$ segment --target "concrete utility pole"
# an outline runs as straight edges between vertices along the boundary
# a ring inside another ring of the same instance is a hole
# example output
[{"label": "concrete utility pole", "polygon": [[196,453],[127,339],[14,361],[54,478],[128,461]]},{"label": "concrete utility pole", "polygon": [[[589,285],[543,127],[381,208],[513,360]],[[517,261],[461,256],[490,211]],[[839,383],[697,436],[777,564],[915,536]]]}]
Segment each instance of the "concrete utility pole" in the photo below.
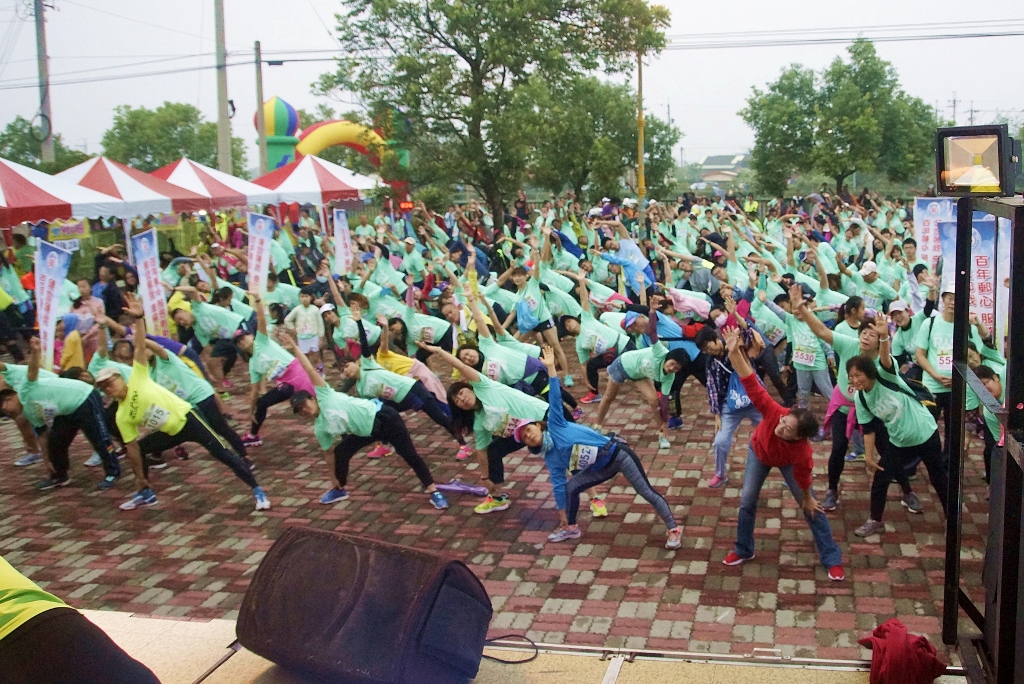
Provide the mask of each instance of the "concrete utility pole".
[{"label": "concrete utility pole", "polygon": [[645,201],[646,189],[644,171],[644,126],[643,103],[642,52],[638,50],[637,54],[638,66],[638,90],[637,117],[638,139],[638,171],[637,176],[638,186],[637,190],[638,196],[638,230],[643,230],[645,214]]},{"label": "concrete utility pole", "polygon": [[264,100],[263,93],[261,48],[260,41],[255,41],[254,50],[255,54],[257,111],[256,116],[258,135],[259,157],[259,172],[261,176],[267,173],[268,169],[268,163],[265,116],[263,106]]},{"label": "concrete utility pole", "polygon": [[53,142],[53,130],[49,89],[48,56],[46,48],[44,7],[43,0],[34,0],[34,6],[40,98],[40,115],[42,122],[42,129],[45,136],[42,142],[41,156],[42,162],[53,162],[55,158]]},{"label": "concrete utility pole", "polygon": [[231,132],[228,107],[224,13],[223,0],[214,0],[215,19],[216,65],[218,109],[217,131],[218,135],[218,169],[226,173],[232,173],[231,145]]},{"label": "concrete utility pole", "polygon": [[957,102],[956,93],[954,90],[952,100],[950,101],[950,105],[952,109],[953,126],[956,126],[956,116]]}]

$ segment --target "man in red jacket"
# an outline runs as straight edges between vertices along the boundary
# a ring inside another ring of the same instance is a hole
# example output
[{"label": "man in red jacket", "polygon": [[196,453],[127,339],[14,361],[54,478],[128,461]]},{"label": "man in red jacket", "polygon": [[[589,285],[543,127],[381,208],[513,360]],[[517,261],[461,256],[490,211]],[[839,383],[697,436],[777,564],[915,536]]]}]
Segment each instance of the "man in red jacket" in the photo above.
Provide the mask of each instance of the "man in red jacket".
[{"label": "man in red jacket", "polygon": [[735,328],[726,331],[724,335],[732,364],[753,404],[763,417],[751,439],[744,476],[735,549],[723,559],[723,565],[739,565],[754,558],[754,527],[759,493],[771,469],[777,466],[797,502],[802,508],[812,533],[822,565],[827,569],[829,580],[840,581],[845,579],[841,551],[833,538],[828,520],[821,506],[814,497],[811,486],[813,464],[812,447],[807,439],[818,431],[818,421],[808,410],[784,408],[772,399],[760,383],[750,364],[747,350],[742,346],[739,331]]}]

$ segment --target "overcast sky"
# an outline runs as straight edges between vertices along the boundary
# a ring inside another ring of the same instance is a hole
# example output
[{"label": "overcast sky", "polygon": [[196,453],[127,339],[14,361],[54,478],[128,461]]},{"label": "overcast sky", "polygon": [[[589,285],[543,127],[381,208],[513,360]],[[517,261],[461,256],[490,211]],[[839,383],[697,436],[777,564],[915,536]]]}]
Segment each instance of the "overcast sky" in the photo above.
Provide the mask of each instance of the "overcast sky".
[{"label": "overcast sky", "polygon": [[[47,10],[47,37],[51,72],[54,127],[69,145],[97,154],[116,105],[156,107],[165,100],[193,103],[212,121],[216,118],[215,72],[208,69],[122,80],[69,84],[61,82],[124,73],[182,69],[213,64],[213,0],[133,0],[52,0],[57,11]],[[737,115],[754,85],[764,86],[791,62],[820,69],[845,50],[842,44],[827,45],[667,51],[649,60],[645,73],[646,110],[664,118],[670,106],[672,117],[685,135],[682,153],[689,163],[706,155],[743,152],[753,144],[752,132]],[[670,34],[685,35],[842,27],[897,26],[954,21],[970,7],[972,20],[1024,20],[1024,5],[1018,0],[996,0],[976,6],[953,0],[863,0],[853,12],[850,4],[830,2],[738,0],[723,4],[662,0],[672,13]],[[950,101],[956,91],[958,123],[965,124],[973,102],[976,123],[987,123],[1000,111],[1020,118],[1024,109],[1024,81],[1018,74],[1024,36],[993,38],[879,43],[879,54],[893,63],[906,90],[952,115]],[[327,50],[338,48],[331,34],[338,0],[225,0],[229,63],[252,59],[252,41],[260,40],[267,59],[276,50]],[[24,8],[27,0],[0,0],[0,59],[0,86],[28,84],[30,88],[0,91],[0,127],[17,115],[32,118],[38,110],[34,27]],[[332,63],[311,61],[264,68],[264,96],[277,95],[297,107],[312,108],[318,103],[309,86]],[[237,104],[233,133],[247,140],[249,168],[256,166],[254,68],[249,64],[229,68],[229,96]],[[349,94],[346,102],[330,102],[338,110],[354,108]],[[953,25],[930,33],[964,31]]]}]

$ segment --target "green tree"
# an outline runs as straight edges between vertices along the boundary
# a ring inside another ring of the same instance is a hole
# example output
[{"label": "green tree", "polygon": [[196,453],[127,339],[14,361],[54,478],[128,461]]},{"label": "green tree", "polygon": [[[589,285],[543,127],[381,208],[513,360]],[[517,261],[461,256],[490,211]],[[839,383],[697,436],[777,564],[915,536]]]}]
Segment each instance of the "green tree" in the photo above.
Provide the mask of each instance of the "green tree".
[{"label": "green tree", "polygon": [[395,131],[392,138],[412,155],[407,177],[415,185],[434,183],[469,185],[479,192],[499,217],[503,201],[522,185],[538,136],[540,84],[555,85],[581,72],[602,68],[612,70],[626,66],[635,52],[661,49],[664,44],[663,30],[668,24],[668,11],[640,0],[538,0],[472,3],[444,0],[343,0],[344,14],[337,15],[341,53],[336,71],[322,76],[316,87],[324,94],[340,88],[359,94],[372,113],[401,107],[412,124]]},{"label": "green tree", "polygon": [[755,88],[745,109],[739,113],[756,133],[751,165],[758,174],[758,185],[764,191],[781,194],[792,172],[818,172],[834,180],[838,191],[846,178],[857,172],[879,172],[892,181],[904,181],[921,172],[934,157],[934,129],[936,120],[934,110],[918,98],[907,95],[900,86],[896,72],[890,63],[878,57],[872,42],[860,38],[847,49],[849,60],[837,58],[819,75],[796,64],[791,66],[765,91]]},{"label": "green tree", "polygon": [[88,159],[89,155],[81,151],[69,148],[65,145],[60,134],[54,134],[53,139],[55,161],[46,163],[42,161],[42,132],[40,128],[32,125],[30,121],[17,115],[0,134],[0,156],[11,161],[40,170],[46,173],[54,174],[76,165]]},{"label": "green tree", "polygon": [[[190,104],[166,102],[154,110],[143,107],[120,106],[116,108],[112,126],[104,134],[102,140],[105,156],[146,172],[153,171],[184,156],[202,164],[217,168],[217,123],[205,121],[200,111]],[[246,157],[243,140],[232,136],[232,173],[240,177],[245,175]]]},{"label": "green tree", "polygon": [[[533,183],[557,194],[568,187],[579,196],[596,200],[605,195],[619,196],[626,187],[624,179],[628,171],[635,168],[637,148],[636,93],[630,86],[603,82],[593,77],[580,77],[547,91],[538,104],[542,116],[533,160],[530,167]],[[650,194],[660,196],[675,185],[673,148],[682,137],[678,129],[655,117],[647,117],[645,131],[645,167],[651,181]]]}]

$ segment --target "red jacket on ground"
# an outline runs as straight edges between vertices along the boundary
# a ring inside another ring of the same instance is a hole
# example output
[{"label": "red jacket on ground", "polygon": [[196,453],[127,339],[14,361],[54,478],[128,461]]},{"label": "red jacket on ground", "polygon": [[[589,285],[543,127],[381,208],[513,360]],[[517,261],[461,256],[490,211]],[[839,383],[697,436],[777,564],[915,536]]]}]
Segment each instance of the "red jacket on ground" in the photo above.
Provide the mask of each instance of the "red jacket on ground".
[{"label": "red jacket on ground", "polygon": [[923,636],[909,634],[905,625],[899,619],[891,618],[874,630],[872,636],[859,640],[858,644],[873,649],[870,676],[870,684],[929,684],[946,672],[946,665],[937,659],[935,647]]},{"label": "red jacket on ground", "polygon": [[741,379],[748,396],[756,409],[761,413],[763,420],[756,428],[751,440],[751,445],[756,456],[763,465],[774,467],[793,465],[795,481],[804,491],[811,486],[813,463],[812,447],[806,438],[795,442],[781,439],[774,433],[781,417],[788,415],[790,411],[773,400],[761,384],[755,372]]}]

